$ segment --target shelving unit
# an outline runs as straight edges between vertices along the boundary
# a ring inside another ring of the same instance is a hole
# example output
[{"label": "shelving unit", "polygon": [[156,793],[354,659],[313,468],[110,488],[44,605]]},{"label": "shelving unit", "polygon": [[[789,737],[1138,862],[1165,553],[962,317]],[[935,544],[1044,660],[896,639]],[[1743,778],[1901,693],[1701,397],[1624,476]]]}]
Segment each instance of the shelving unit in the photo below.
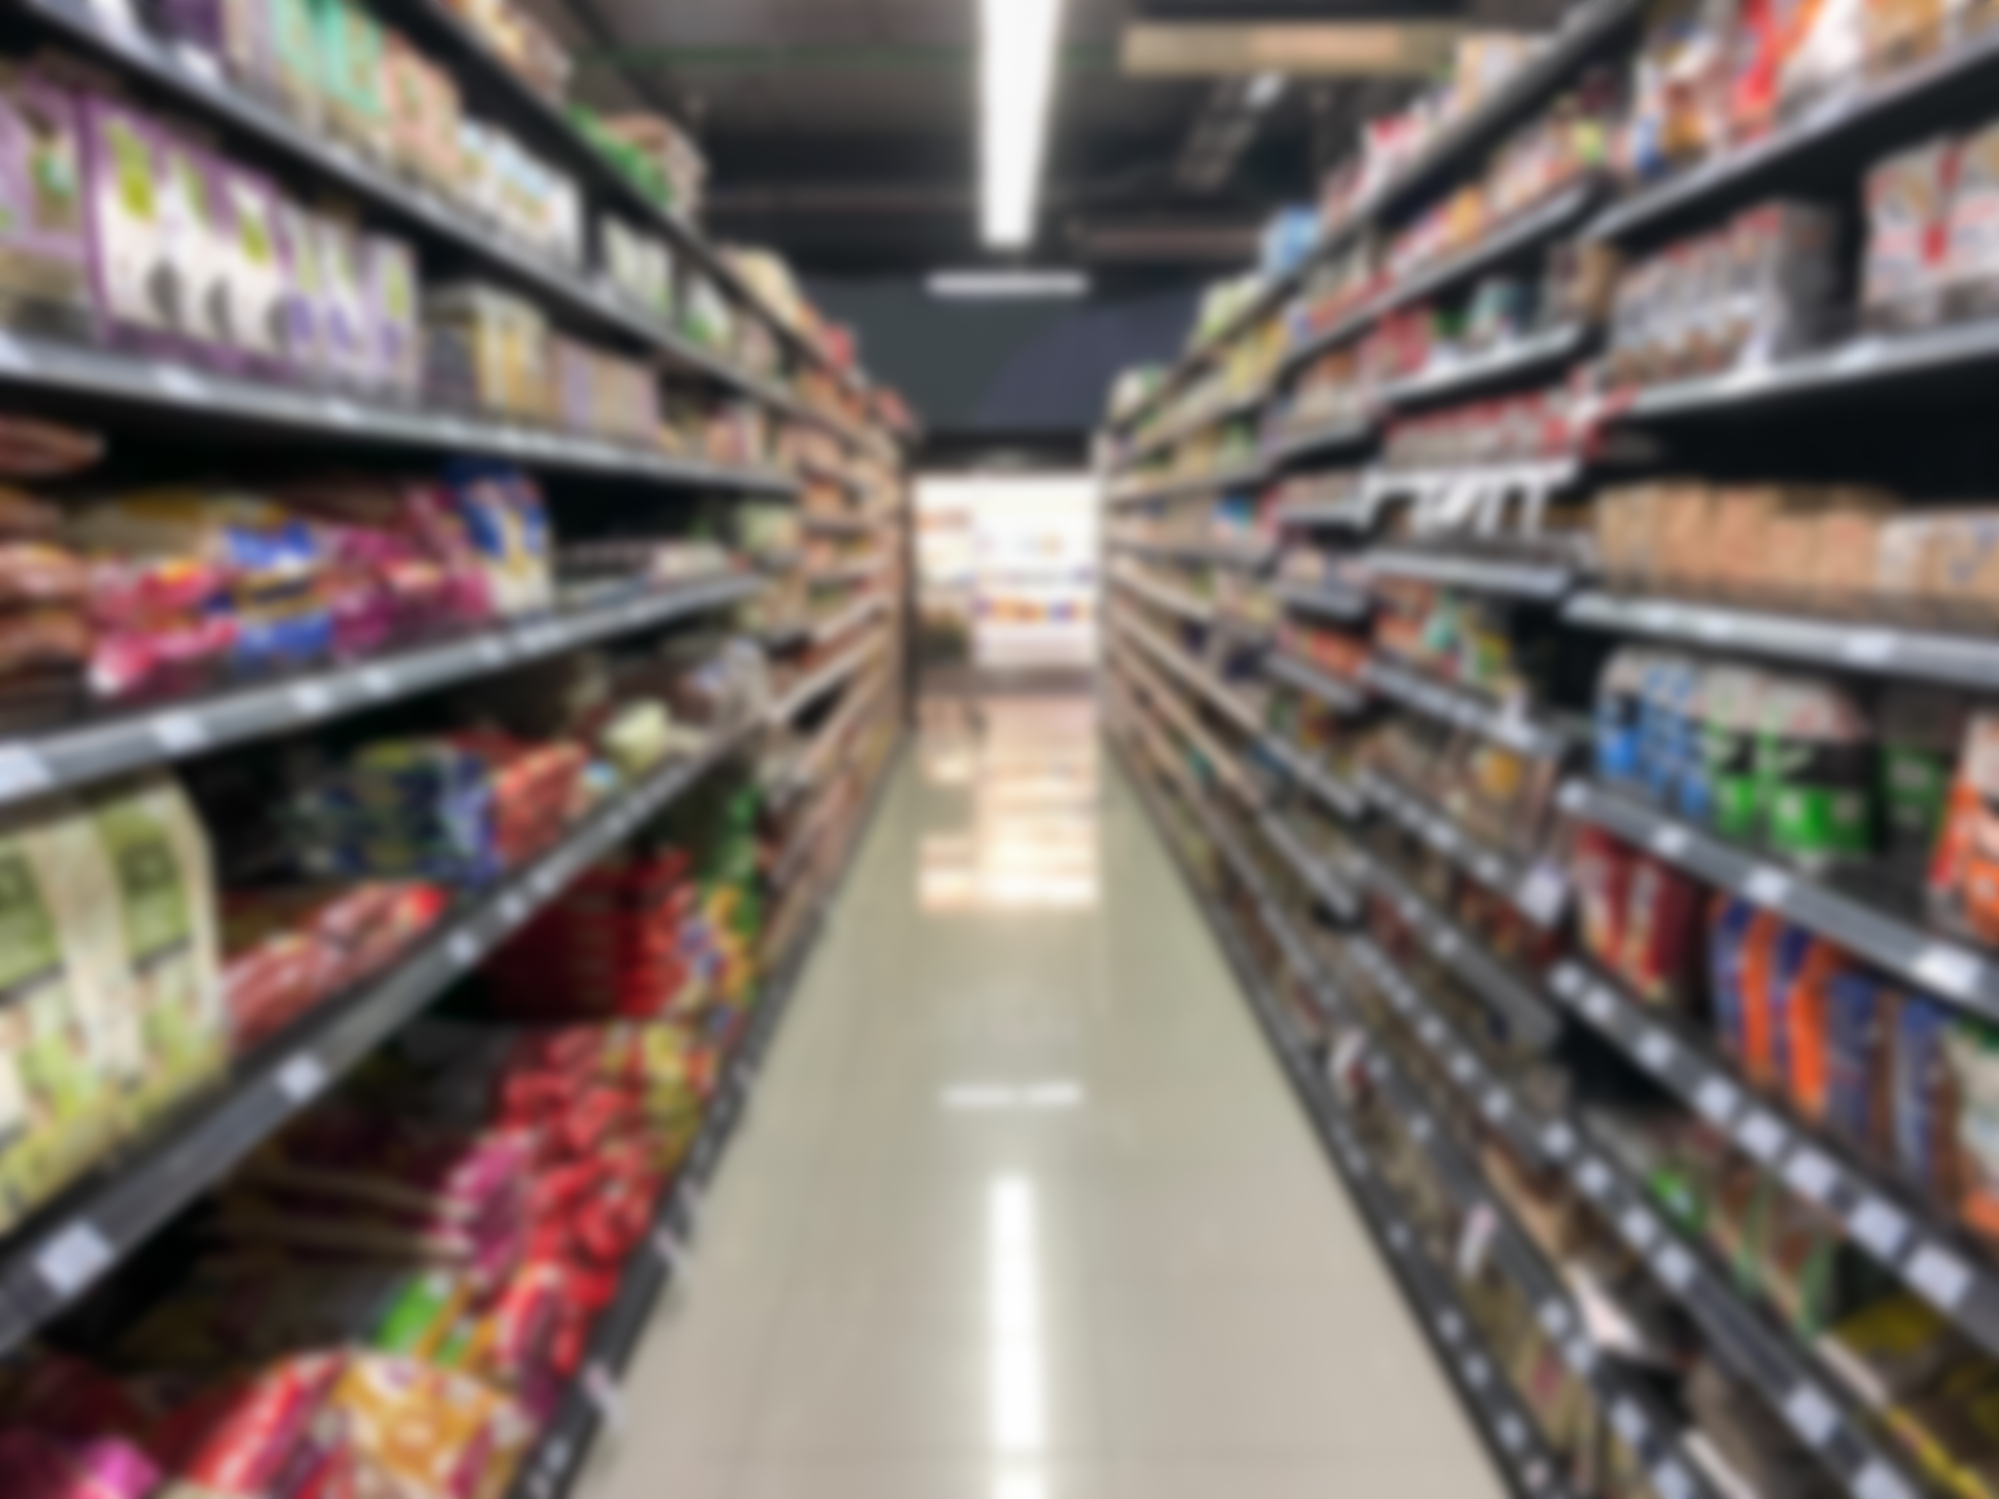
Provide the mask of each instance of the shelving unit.
[{"label": "shelving unit", "polygon": [[[1363,1218],[1393,1216],[1366,1126],[1370,1091],[1415,1145],[1457,1212],[1492,1224],[1487,1256],[1520,1290],[1660,1499],[1746,1492],[1707,1469],[1717,1451],[1676,1373],[1637,1376],[1589,1338],[1566,1271],[1527,1234],[1554,1190],[1598,1253],[1626,1252],[1687,1322],[1699,1355],[1783,1428],[1836,1492],[1858,1499],[1917,1499],[1941,1483],[1913,1422],[1883,1420],[1829,1348],[1844,1320],[1898,1287],[1924,1302],[1982,1357],[1999,1356],[1999,1254],[1971,1220],[1989,1203],[1983,1158],[1951,1110],[1985,1112],[1984,1098],[1946,1097],[1928,1126],[1967,1154],[1963,1178],[1932,1181],[1912,1135],[1862,1146],[1863,1127],[1806,1099],[1810,1067],[1837,1063],[1873,1096],[1910,1085],[1880,1075],[1895,1038],[1860,1056],[1846,1039],[1786,1033],[1809,1056],[1750,1071],[1725,1045],[1731,1010],[1639,998],[1628,951],[1606,935],[1621,875],[1665,882],[1697,912],[1722,895],[1746,902],[1789,951],[1809,949],[1907,1009],[1869,1023],[1949,1026],[1935,1073],[1957,1081],[1999,1022],[1999,954],[1895,859],[1782,857],[1579,767],[1619,702],[1600,695],[1614,650],[1642,645],[1647,662],[1793,667],[1847,689],[1870,726],[1903,709],[1889,683],[1992,693],[1999,662],[1957,556],[1959,593],[1899,597],[1774,583],[1762,599],[1718,575],[1649,596],[1600,532],[1608,579],[1595,578],[1584,510],[1602,489],[1664,478],[1724,493],[1761,484],[1899,490],[1904,514],[1975,504],[1987,456],[1978,381],[1999,366],[1999,325],[1946,298],[1938,325],[1888,333],[1858,306],[1829,309],[1824,342],[1716,374],[1616,390],[1601,330],[1564,303],[1477,354],[1449,335],[1472,282],[1496,267],[1531,281],[1559,246],[1609,242],[1632,263],[1765,201],[1806,201],[1843,216],[1839,284],[1859,285],[1868,170],[1896,153],[1992,126],[1999,30],[1960,24],[1921,59],[1887,56],[1664,182],[1572,178],[1444,259],[1389,273],[1388,240],[1477,181],[1511,133],[1596,64],[1626,68],[1647,24],[1637,3],[1583,6],[1531,64],[1323,235],[1315,252],[1110,424],[1111,442],[1148,420],[1151,462],[1172,462],[1180,392],[1241,338],[1289,336],[1266,409],[1266,431],[1283,432],[1291,382],[1321,355],[1368,337],[1387,315],[1435,304],[1443,357],[1400,381],[1318,389],[1313,410],[1359,410],[1367,420],[1271,440],[1260,524],[1277,551],[1268,574],[1217,582],[1231,609],[1290,611],[1294,629],[1339,632],[1368,655],[1359,702],[1327,701],[1294,655],[1242,652],[1209,621],[1126,589],[1126,627],[1158,642],[1140,686],[1114,658],[1111,733],[1301,1093]],[[1713,1130],[1771,1212],[1818,1224],[1838,1289],[1803,1331],[1783,1300],[1783,1272],[1717,1187],[1682,1214],[1664,1191],[1681,1122]],[[1278,790],[1252,802],[1182,771],[1183,722]],[[1173,658],[1225,663],[1238,708],[1257,700],[1252,681],[1297,688],[1263,715],[1233,713]],[[1729,982],[1705,923],[1689,918],[1687,965],[1670,994]],[[1142,495],[1151,520],[1198,534],[1210,495]],[[1426,1332],[1460,1313],[1444,1266],[1412,1291]],[[1965,798],[1968,772],[1936,747],[1937,798]],[[1502,1480],[1520,1488],[1520,1435],[1492,1450]],[[1381,1241],[1399,1276],[1420,1245],[1408,1228]],[[1195,591],[1216,560],[1183,555]],[[1438,1357],[1460,1377],[1460,1351],[1438,1338]],[[1506,682],[1505,699],[1461,683]]]},{"label": "shelving unit", "polygon": [[[683,1270],[694,1216],[846,866],[891,772],[904,718],[901,564],[908,520],[905,444],[867,380],[682,214],[658,205],[443,0],[377,0],[365,8],[449,78],[466,111],[574,181],[580,259],[537,247],[461,197],[288,112],[189,43],[168,40],[158,8],[75,0],[22,0],[9,11],[16,50],[47,43],[98,72],[102,89],[361,231],[396,236],[423,274],[417,298],[466,279],[516,298],[582,359],[616,355],[623,376],[664,386],[657,436],[629,418],[615,438],[611,398],[576,405],[564,428],[521,370],[516,393],[458,391],[428,370],[425,397],[396,398],[223,352],[172,354],[0,329],[0,388],[11,410],[89,429],[111,453],[98,487],[114,494],[184,482],[193,457],[248,494],[285,495],[289,479],[460,481],[448,458],[509,465],[537,482],[530,537],[411,544],[453,590],[480,592],[479,624],[419,634],[397,618],[376,649],[309,655],[282,675],[216,671],[214,685],[152,693],[0,736],[0,803],[26,827],[66,809],[85,827],[86,795],[132,772],[166,771],[199,810],[202,778],[223,773],[284,798],[308,761],[324,774],[366,744],[466,729],[459,689],[474,689],[495,741],[517,733],[498,704],[545,679],[524,671],[590,652],[610,710],[651,705],[658,748],[565,715],[562,744],[588,769],[545,810],[545,837],[483,828],[496,868],[447,876],[413,853],[408,877],[391,881],[368,863],[342,880],[336,850],[260,849],[251,876],[231,827],[207,826],[202,868],[223,888],[185,891],[212,935],[241,882],[284,898],[312,878],[311,894],[429,885],[422,929],[337,992],[315,996],[252,1045],[232,991],[202,997],[233,1059],[161,1119],[117,1118],[115,1143],[0,1237],[0,1354],[22,1354],[40,1333],[108,1294],[137,1310],[174,1279],[152,1274],[155,1256],[202,1252],[192,1216],[434,1009],[501,1021],[482,995],[498,951],[538,918],[536,941],[587,883],[654,838],[707,838],[752,852],[790,796],[806,808],[808,839],[771,882],[757,857],[721,880],[750,907],[729,934],[742,989],[690,988],[672,1003],[699,1012],[653,1016],[696,1056],[715,1043],[712,1085],[690,1064],[685,1086],[700,1127],[650,1212],[650,1231],[622,1266],[614,1298],[588,1320],[585,1359],[513,1479],[509,1499],[564,1499],[619,1399],[617,1385],[654,1303]],[[596,255],[607,214],[660,240],[679,308],[698,279],[720,296],[739,335],[718,334],[619,290]],[[838,557],[809,581],[815,613],[789,622],[763,613],[804,562]],[[790,547],[734,556],[709,538],[747,533],[781,507]],[[609,540],[640,559],[622,585],[565,555]],[[726,832],[683,834],[661,816],[726,812]],[[565,1026],[605,1025],[603,995],[576,995]],[[783,796],[765,782],[776,749],[801,746]],[[685,705],[626,667],[701,683]],[[556,602],[527,612],[506,590],[531,583]],[[657,1116],[647,1117],[661,1159],[676,1143]],[[309,605],[335,619],[333,584]],[[564,1311],[581,1337],[586,1297]],[[343,931],[342,950],[375,938]]]}]

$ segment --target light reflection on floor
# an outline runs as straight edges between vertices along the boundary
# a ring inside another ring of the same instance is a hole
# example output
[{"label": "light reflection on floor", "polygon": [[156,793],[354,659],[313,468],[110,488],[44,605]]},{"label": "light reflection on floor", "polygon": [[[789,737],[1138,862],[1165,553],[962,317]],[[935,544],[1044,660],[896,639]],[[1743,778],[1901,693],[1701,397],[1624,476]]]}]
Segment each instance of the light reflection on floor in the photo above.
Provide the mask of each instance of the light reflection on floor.
[{"label": "light reflection on floor", "polygon": [[918,874],[920,907],[927,913],[1094,909],[1100,896],[1097,841],[1098,751],[1094,703],[1084,696],[932,700],[923,703],[919,763],[927,786],[966,792],[966,827],[924,837]]}]

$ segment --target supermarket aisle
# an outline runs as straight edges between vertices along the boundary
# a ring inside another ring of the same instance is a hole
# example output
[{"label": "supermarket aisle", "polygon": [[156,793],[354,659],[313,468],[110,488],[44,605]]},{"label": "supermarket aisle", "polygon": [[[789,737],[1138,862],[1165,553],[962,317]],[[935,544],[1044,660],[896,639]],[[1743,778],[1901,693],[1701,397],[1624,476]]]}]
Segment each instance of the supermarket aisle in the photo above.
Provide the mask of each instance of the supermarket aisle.
[{"label": "supermarket aisle", "polygon": [[1096,742],[1089,709],[1078,703],[989,703],[985,737],[935,724],[906,763],[806,979],[705,1214],[689,1288],[658,1316],[628,1378],[622,1434],[604,1445],[577,1493],[588,1499],[1283,1499],[1392,1492],[1400,1499],[1485,1499],[1496,1481],[1351,1213],[1164,852]]}]

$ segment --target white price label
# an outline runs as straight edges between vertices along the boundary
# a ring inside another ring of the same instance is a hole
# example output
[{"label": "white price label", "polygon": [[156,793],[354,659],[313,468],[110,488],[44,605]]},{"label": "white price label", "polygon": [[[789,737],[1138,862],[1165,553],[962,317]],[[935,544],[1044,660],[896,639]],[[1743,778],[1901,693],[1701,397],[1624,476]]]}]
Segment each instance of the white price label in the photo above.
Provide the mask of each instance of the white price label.
[{"label": "white price label", "polygon": [[333,398],[326,401],[323,408],[334,425],[349,430],[358,428],[362,421],[362,414],[351,402],[340,398]]},{"label": "white price label", "polygon": [[1658,1219],[1642,1206],[1634,1205],[1623,1214],[1620,1220],[1620,1229],[1628,1244],[1641,1253],[1647,1252],[1658,1240],[1662,1231]]},{"label": "white price label", "polygon": [[1696,1094],[1696,1104],[1702,1115],[1715,1125],[1724,1127],[1731,1121],[1742,1102],[1742,1095],[1737,1087],[1719,1075],[1711,1075],[1702,1082]]},{"label": "white price label", "polygon": [[1983,970],[1982,962],[1971,953],[1949,944],[1933,943],[1924,948],[1913,965],[1913,972],[1919,980],[1942,993],[1962,998],[1974,992]]},{"label": "white price label", "polygon": [[455,966],[462,970],[468,969],[477,963],[481,955],[481,946],[476,937],[469,931],[459,931],[452,936],[448,945],[448,953]]},{"label": "white price label", "polygon": [[149,721],[149,733],[162,752],[171,755],[181,755],[193,753],[207,747],[210,737],[206,727],[198,717],[186,712],[172,712],[159,715]]},{"label": "white price label", "polygon": [[1475,1065],[1468,1054],[1459,1053],[1453,1060],[1450,1066],[1450,1073],[1455,1082],[1462,1084],[1468,1083],[1475,1073]]},{"label": "white price label", "polygon": [[1480,1202],[1466,1215],[1458,1250],[1458,1268],[1460,1279],[1470,1281],[1482,1275],[1500,1223],[1490,1204]]},{"label": "white price label", "polygon": [[1683,1292],[1691,1285],[1696,1273],[1696,1265],[1690,1253],[1681,1244],[1669,1242],[1663,1245],[1653,1260],[1654,1268],[1662,1279],[1676,1292]]},{"label": "white price label", "polygon": [[36,795],[51,788],[53,780],[46,764],[38,753],[23,745],[0,745],[0,801]]},{"label": "white price label", "polygon": [[[1516,896],[1517,907],[1532,920],[1542,926],[1550,924],[1559,916],[1567,901],[1568,884],[1566,876],[1560,868],[1547,860],[1541,860],[1532,867]],[[1487,882],[1497,884],[1503,880],[1503,871]]]},{"label": "white price label", "polygon": [[1664,1032],[1654,1029],[1646,1032],[1640,1039],[1636,1049],[1638,1060],[1653,1073],[1665,1073],[1676,1058],[1676,1050],[1671,1040]]},{"label": "white price label", "polygon": [[1445,1311],[1439,1316],[1438,1325],[1440,1335],[1448,1345],[1454,1346],[1462,1340],[1464,1333],[1464,1328],[1461,1320],[1455,1312]]},{"label": "white price label", "polygon": [[1573,1129],[1564,1121],[1556,1121],[1542,1135],[1542,1148],[1549,1157],[1556,1160],[1566,1159],[1575,1149],[1576,1139]]},{"label": "white price label", "polygon": [[1842,642],[1841,657],[1852,664],[1879,667],[1891,663],[1897,654],[1899,642],[1898,637],[1892,633],[1878,630],[1864,630],[1847,635]]},{"label": "white price label", "polygon": [[1579,1172],[1578,1180],[1584,1192],[1593,1198],[1600,1200],[1609,1194],[1613,1183],[1610,1171],[1598,1160],[1592,1159],[1585,1162]]},{"label": "white price label", "polygon": [[1814,1202],[1823,1204],[1829,1199],[1838,1181],[1838,1170],[1829,1159],[1815,1150],[1805,1147],[1787,1165],[1784,1172],[1785,1181],[1801,1195]]},{"label": "white price label", "polygon": [[398,691],[397,679],[393,671],[385,667],[371,667],[363,670],[359,677],[362,690],[367,696],[376,701],[386,701],[396,696]]},{"label": "white price label", "polygon": [[1868,1463],[1851,1483],[1851,1491],[1855,1499],[1916,1499],[1907,1483],[1877,1459]]},{"label": "white price label", "polygon": [[1611,1411],[1611,1424],[1624,1443],[1635,1452],[1641,1451],[1649,1435],[1649,1424],[1642,1413],[1634,1403],[1627,1399],[1618,1401]]},{"label": "white price label", "polygon": [[1608,990],[1598,987],[1587,991],[1580,1004],[1586,1016],[1599,1026],[1607,1026],[1613,1021],[1618,1006]]},{"label": "white price label", "polygon": [[1556,965],[1549,978],[1550,986],[1558,995],[1566,999],[1575,1000],[1585,990],[1586,980],[1581,970],[1568,963]]},{"label": "white price label", "polygon": [[1688,833],[1676,824],[1663,824],[1654,829],[1649,841],[1650,850],[1660,857],[1670,860],[1678,858],[1684,853],[1690,842]]},{"label": "white price label", "polygon": [[176,365],[162,364],[151,367],[151,379],[155,386],[176,400],[193,403],[207,401],[213,393],[213,387],[205,377]]},{"label": "white price label", "polygon": [[1955,1312],[1969,1291],[1972,1281],[1971,1271],[1962,1260],[1936,1243],[1927,1243],[1919,1249],[1908,1264],[1907,1277],[1912,1285],[1935,1305],[1947,1312]]},{"label": "white price label", "polygon": [[1911,1230],[1906,1215],[1882,1198],[1872,1197],[1862,1203],[1847,1221],[1851,1233],[1878,1258],[1891,1259],[1899,1253]]},{"label": "white price label", "polygon": [[33,361],[24,345],[12,334],[0,329],[0,369],[11,371],[22,371],[32,367]]},{"label": "white price label", "polygon": [[1466,1380],[1474,1389],[1483,1390],[1490,1384],[1492,1377],[1491,1364],[1483,1357],[1476,1354],[1465,1359],[1462,1368]]},{"label": "white price label", "polygon": [[1571,780],[1563,783],[1557,795],[1557,805],[1563,811],[1572,815],[1580,812],[1587,803],[1589,794],[1587,786],[1581,781]]},{"label": "white price label", "polygon": [[1820,1450],[1830,1441],[1839,1424],[1838,1413],[1822,1391],[1811,1383],[1801,1383],[1784,1402],[1783,1411],[1787,1421],[1807,1445]]},{"label": "white price label", "polygon": [[1793,886],[1791,878],[1781,871],[1767,866],[1758,866],[1749,873],[1743,885],[1744,892],[1752,901],[1769,908],[1781,910]]},{"label": "white price label", "polygon": [[1560,1340],[1567,1335],[1571,1324],[1569,1308],[1560,1300],[1551,1300],[1540,1307],[1537,1316],[1540,1325],[1549,1338]]},{"label": "white price label", "polygon": [[1670,1459],[1659,1464],[1651,1473],[1651,1482],[1658,1499],[1696,1499],[1696,1490],[1692,1479],[1681,1465]]},{"label": "white price label", "polygon": [[328,1080],[328,1074],[323,1064],[312,1053],[301,1053],[288,1060],[275,1076],[275,1084],[279,1092],[293,1105],[302,1105],[322,1091]]},{"label": "white price label", "polygon": [[527,917],[529,910],[528,900],[517,890],[509,892],[501,901],[499,909],[500,920],[508,928],[516,927]]},{"label": "white price label", "polygon": [[580,1382],[581,1388],[606,1424],[615,1430],[623,1425],[625,1409],[622,1394],[610,1372],[601,1365],[593,1363],[584,1370]]},{"label": "white price label", "polygon": [[1786,1131],[1775,1117],[1765,1112],[1759,1111],[1750,1116],[1737,1131],[1737,1139],[1746,1151],[1768,1165],[1783,1149],[1787,1138]]},{"label": "white price label", "polygon": [[1484,1103],[1484,1113],[1489,1122],[1499,1124],[1509,1116],[1512,1108],[1510,1096],[1501,1089],[1495,1088],[1487,1094]]},{"label": "white price label", "polygon": [[488,667],[497,667],[506,663],[510,654],[508,647],[500,639],[489,637],[479,641],[474,649],[481,663]]},{"label": "white price label", "polygon": [[333,710],[335,705],[334,694],[327,685],[317,682],[300,682],[291,688],[288,695],[295,715],[305,719],[315,719],[323,717]]},{"label": "white price label", "polygon": [[35,1256],[35,1267],[42,1280],[60,1299],[69,1300],[92,1283],[112,1264],[114,1257],[112,1247],[89,1221],[77,1220],[47,1241]]},{"label": "white price label", "polygon": [[1525,1426],[1518,1417],[1508,1414],[1500,1419],[1495,1428],[1500,1444],[1509,1454],[1517,1455],[1526,1447],[1528,1438]]}]

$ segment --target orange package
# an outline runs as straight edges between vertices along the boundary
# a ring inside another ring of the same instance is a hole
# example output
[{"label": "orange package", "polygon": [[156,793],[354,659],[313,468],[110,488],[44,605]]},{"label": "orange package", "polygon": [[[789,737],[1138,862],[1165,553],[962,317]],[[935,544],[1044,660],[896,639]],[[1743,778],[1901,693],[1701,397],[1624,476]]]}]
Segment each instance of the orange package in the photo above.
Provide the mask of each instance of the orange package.
[{"label": "orange package", "polygon": [[1831,1014],[1831,989],[1834,981],[1851,967],[1843,951],[1822,939],[1812,939],[1790,982],[1789,992],[1780,1008],[1786,1035],[1783,1049],[1788,1071],[1787,1085],[1792,1104],[1809,1120],[1820,1123],[1826,1118],[1832,1082],[1833,1052]]}]

